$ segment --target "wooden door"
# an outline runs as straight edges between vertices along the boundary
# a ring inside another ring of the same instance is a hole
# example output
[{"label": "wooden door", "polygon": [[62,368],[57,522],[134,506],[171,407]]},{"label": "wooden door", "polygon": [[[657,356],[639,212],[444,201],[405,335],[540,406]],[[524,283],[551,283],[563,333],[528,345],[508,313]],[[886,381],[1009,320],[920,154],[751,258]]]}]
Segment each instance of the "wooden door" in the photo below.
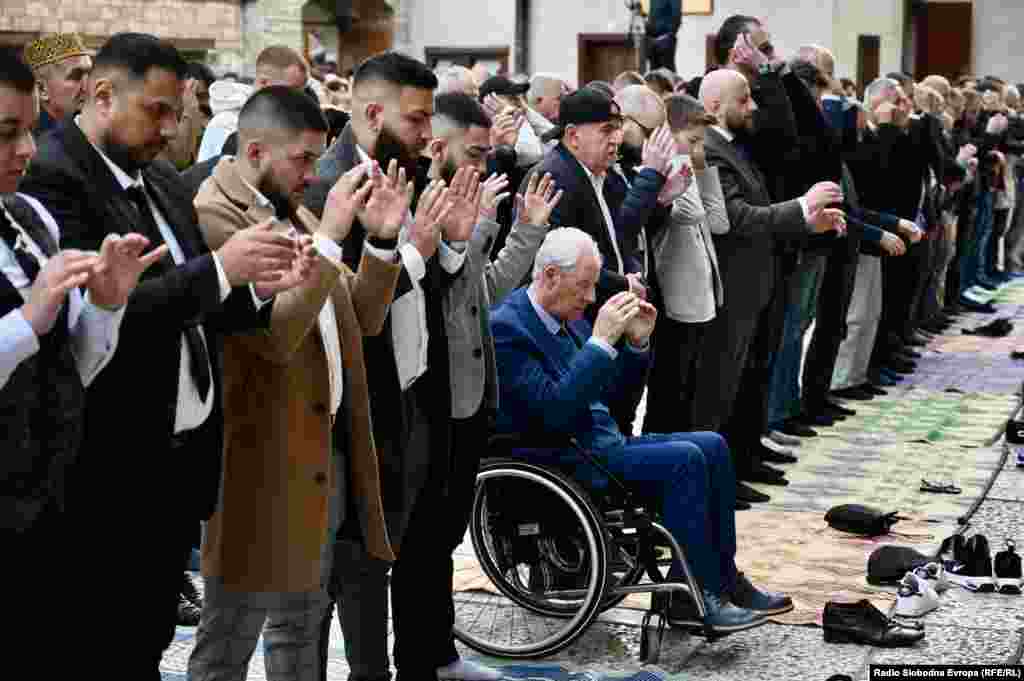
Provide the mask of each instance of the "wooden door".
[{"label": "wooden door", "polygon": [[866,87],[880,75],[880,37],[875,35],[859,35],[858,39],[857,58],[857,88],[859,93],[863,93]]},{"label": "wooden door", "polygon": [[619,73],[629,70],[636,70],[640,68],[638,52],[633,45],[628,34],[607,33],[597,34],[578,34],[578,82],[580,87],[593,80],[603,80],[611,83]]},{"label": "wooden door", "polygon": [[973,6],[971,2],[928,2],[915,7],[914,26],[916,49],[915,76],[919,81],[928,75],[942,75],[951,79],[963,73],[970,72],[972,67]]}]

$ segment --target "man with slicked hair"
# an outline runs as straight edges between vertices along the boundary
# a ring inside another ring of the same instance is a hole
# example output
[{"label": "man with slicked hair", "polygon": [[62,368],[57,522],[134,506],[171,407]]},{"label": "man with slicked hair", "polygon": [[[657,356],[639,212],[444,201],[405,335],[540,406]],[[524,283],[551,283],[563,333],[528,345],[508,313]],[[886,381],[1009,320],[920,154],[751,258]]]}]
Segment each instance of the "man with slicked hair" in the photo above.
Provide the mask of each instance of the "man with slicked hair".
[{"label": "man with slicked hair", "polygon": [[[202,568],[206,588],[203,612],[188,668],[192,681],[245,677],[259,635],[264,633],[266,673],[274,678],[317,681],[321,664],[318,645],[323,607],[321,556],[327,536],[329,496],[336,487],[351,493],[370,552],[386,561],[392,558],[381,508],[377,458],[373,442],[362,338],[380,333],[399,272],[394,250],[365,249],[357,275],[341,262],[341,243],[359,210],[365,211],[364,226],[383,239],[396,235],[413,188],[396,186],[398,178],[381,177],[372,164],[361,164],[341,178],[330,191],[323,220],[318,221],[299,203],[325,145],[327,125],[317,104],[302,93],[283,86],[269,86],[251,97],[239,114],[239,157],[223,158],[194,201],[207,243],[216,248],[246,227],[269,222],[277,232],[299,231],[309,252],[309,271],[298,286],[276,299],[269,330],[236,335],[226,340],[224,353],[225,415],[224,473],[218,507],[204,532]],[[347,424],[333,443],[331,424],[337,419]],[[384,204],[398,189],[397,206]]]},{"label": "man with slicked hair", "polygon": [[[173,638],[186,555],[190,553],[199,521],[209,518],[216,503],[220,477],[223,434],[221,411],[220,348],[223,334],[266,326],[284,273],[292,269],[297,249],[293,240],[260,227],[242,230],[212,253],[203,240],[188,192],[171,165],[154,160],[176,132],[186,65],[174,47],[148,34],[116,34],[97,52],[81,115],[64,121],[45,137],[21,187],[47,207],[63,229],[66,246],[94,250],[110,234],[138,230],[154,244],[167,244],[171,255],[152,267],[128,300],[117,355],[88,389],[85,437],[69,502],[84,543],[83,552],[119,538],[102,534],[115,517],[145,518],[147,529],[130,537],[133,568],[120,571],[119,586],[132,596],[131,626],[119,631],[120,645],[111,674],[120,678],[158,679],[160,657]],[[65,585],[69,599],[83,598],[103,579],[107,566],[81,559]],[[135,480],[125,476],[138,464],[137,451],[120,443],[143,443],[147,453],[144,475]]]},{"label": "man with slicked hair", "polygon": [[[454,288],[454,283],[473,269],[467,262],[478,254],[468,249],[478,211],[464,190],[475,186],[479,174],[465,169],[455,172],[446,202],[453,208],[436,231],[422,231],[407,213],[397,239],[384,242],[367,231],[360,214],[343,243],[343,258],[354,269],[367,245],[399,249],[401,269],[394,300],[381,335],[365,341],[372,414],[383,415],[374,421],[374,440],[380,454],[382,500],[389,539],[397,557],[393,564],[371,555],[351,504],[340,504],[328,591],[338,606],[352,681],[374,681],[391,677],[387,641],[390,586],[394,633],[394,663],[400,679],[445,678],[493,678],[493,672],[480,674],[476,666],[460,660],[452,637],[451,546],[438,540],[439,522],[448,529],[455,500],[451,479],[453,447],[449,344],[445,320],[454,310],[469,304],[466,295],[473,287]],[[329,190],[343,173],[371,159],[385,168],[399,168],[417,180],[417,218],[427,196],[445,183],[438,179],[424,189],[427,178],[416,175],[421,155],[431,141],[436,77],[424,64],[400,53],[388,52],[369,58],[358,67],[353,78],[352,119],[330,151],[320,160],[317,180],[306,192],[304,203],[315,215],[323,215]],[[331,614],[330,608],[324,621],[324,647]]]}]

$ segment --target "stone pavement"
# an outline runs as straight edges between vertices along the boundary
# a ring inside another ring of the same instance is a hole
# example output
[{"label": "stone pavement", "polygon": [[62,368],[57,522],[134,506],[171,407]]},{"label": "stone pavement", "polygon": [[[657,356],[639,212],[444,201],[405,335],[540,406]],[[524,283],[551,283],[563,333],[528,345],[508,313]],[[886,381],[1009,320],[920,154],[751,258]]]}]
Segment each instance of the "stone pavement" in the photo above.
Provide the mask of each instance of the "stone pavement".
[{"label": "stone pavement", "polygon": [[[1019,662],[1024,648],[1024,596],[971,593],[954,587],[942,597],[942,607],[923,618],[928,632],[924,642],[910,648],[887,650],[855,645],[825,644],[820,627],[771,624],[711,643],[669,630],[658,665],[643,667],[639,662],[639,612],[619,609],[606,614],[569,648],[537,664],[557,665],[572,671],[619,673],[648,670],[672,680],[699,679],[710,681],[825,679],[836,673],[848,674],[859,681],[867,679],[870,663],[958,664]],[[961,328],[973,328],[991,320],[983,315],[965,315],[957,326],[935,341],[924,353],[919,369],[906,383],[907,388],[918,383],[931,389],[1008,395],[1017,392],[1024,377],[1024,363],[1007,359],[1009,348],[1024,347],[1024,305],[1014,301],[999,307],[1000,316],[1010,316],[1017,327],[1009,339],[978,339],[968,351],[961,347]],[[1024,548],[1024,469],[1018,469],[1011,455],[963,533],[985,533],[994,552],[1002,549],[1008,537]],[[165,681],[184,681],[188,655],[193,644],[195,629],[179,627],[176,640],[166,654],[162,666]],[[328,679],[333,680],[349,677],[337,620],[332,625]],[[251,662],[249,679],[265,680],[262,652],[259,646]],[[487,660],[464,648],[465,655],[504,666],[512,661]]]}]

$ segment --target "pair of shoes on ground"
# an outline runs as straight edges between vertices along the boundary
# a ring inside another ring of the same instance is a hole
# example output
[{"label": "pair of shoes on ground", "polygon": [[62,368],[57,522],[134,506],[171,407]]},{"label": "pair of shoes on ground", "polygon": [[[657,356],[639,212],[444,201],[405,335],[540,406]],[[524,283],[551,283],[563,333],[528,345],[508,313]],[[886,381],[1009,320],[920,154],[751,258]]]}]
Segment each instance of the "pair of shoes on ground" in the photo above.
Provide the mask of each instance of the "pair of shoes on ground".
[{"label": "pair of shoes on ground", "polygon": [[968,539],[958,534],[947,538],[943,543],[940,554],[947,556],[944,565],[947,578],[950,582],[972,592],[985,593],[993,593],[997,592],[1008,595],[1021,595],[1024,584],[1022,580],[1022,563],[1012,540],[1007,540],[1005,549],[997,553],[993,562],[988,540],[983,534],[976,534]]},{"label": "pair of shoes on ground", "polygon": [[1005,337],[1014,329],[1013,325],[1008,318],[998,318],[998,319],[973,329],[963,329],[962,333],[966,335],[977,335],[989,337]]},{"label": "pair of shoes on ground", "polygon": [[866,599],[853,603],[826,602],[823,618],[823,633],[825,641],[831,643],[860,643],[883,647],[899,647],[912,645],[923,639],[925,635],[924,627],[921,623],[900,621],[887,616]]},{"label": "pair of shoes on ground", "polygon": [[793,610],[793,603],[790,597],[782,594],[764,591],[755,587],[743,573],[739,572],[736,579],[736,584],[731,593],[713,594],[706,590],[702,591],[706,615],[702,623],[692,599],[681,594],[657,593],[652,596],[652,609],[667,611],[667,619],[672,626],[697,629],[707,625],[717,634],[730,634],[766,624],[769,618]]},{"label": "pair of shoes on ground", "polygon": [[944,568],[938,563],[930,563],[905,574],[900,583],[897,595],[897,601],[894,614],[903,617],[920,617],[938,608],[940,604],[939,593],[947,590],[950,584],[946,576]]}]

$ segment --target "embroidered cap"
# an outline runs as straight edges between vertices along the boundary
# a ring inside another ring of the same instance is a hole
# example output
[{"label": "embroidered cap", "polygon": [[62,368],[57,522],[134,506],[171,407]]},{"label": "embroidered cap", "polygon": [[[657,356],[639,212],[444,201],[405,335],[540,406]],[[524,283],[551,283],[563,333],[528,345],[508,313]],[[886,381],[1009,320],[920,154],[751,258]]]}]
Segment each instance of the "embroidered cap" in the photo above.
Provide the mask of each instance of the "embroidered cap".
[{"label": "embroidered cap", "polygon": [[63,60],[67,58],[82,56],[91,56],[91,52],[87,50],[82,39],[78,34],[70,33],[58,33],[44,36],[28,44],[24,50],[24,58],[28,65],[34,69]]}]

